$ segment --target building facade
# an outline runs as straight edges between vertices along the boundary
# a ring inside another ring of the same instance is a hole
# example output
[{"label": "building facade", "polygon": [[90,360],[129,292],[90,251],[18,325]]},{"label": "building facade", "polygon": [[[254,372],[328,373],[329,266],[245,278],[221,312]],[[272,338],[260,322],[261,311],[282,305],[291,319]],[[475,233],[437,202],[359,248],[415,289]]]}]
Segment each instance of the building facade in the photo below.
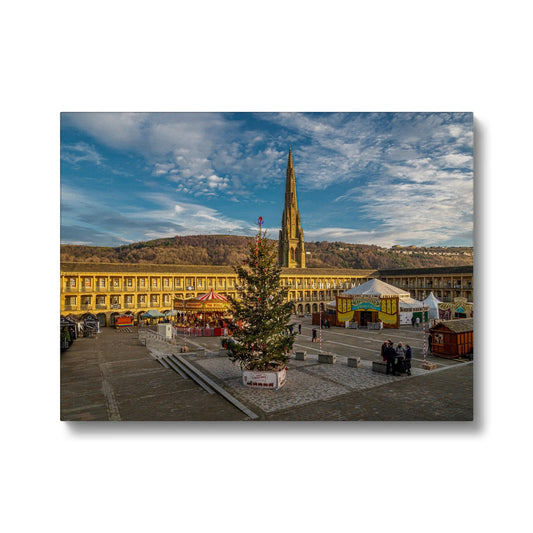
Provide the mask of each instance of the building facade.
[{"label": "building facade", "polygon": [[[179,301],[199,296],[213,290],[225,295],[237,296],[237,277],[232,267],[218,266],[194,266],[63,262],[61,266],[61,290],[60,311],[62,315],[90,312],[98,316],[101,325],[114,325],[114,317],[128,312],[136,317],[153,308],[162,312],[173,308],[175,298]],[[293,304],[294,313],[300,314],[316,312],[345,291],[371,279],[376,278],[409,291],[413,298],[422,299],[431,292],[444,301],[451,301],[460,296],[472,302],[474,297],[473,278],[473,267],[461,267],[430,269],[384,270],[328,269],[312,268],[303,269],[291,268],[282,268],[281,283],[288,288],[288,298]]]},{"label": "building facade", "polygon": [[[237,276],[231,266],[200,266],[63,262],[61,266],[61,294],[60,310],[62,315],[90,312],[98,316],[101,325],[114,325],[114,318],[122,314],[130,313],[137,317],[152,309],[166,311],[174,308],[174,302],[196,297],[213,290],[227,296],[237,297]],[[456,298],[465,298],[469,302],[474,302],[473,266],[444,268],[370,270],[326,268],[305,268],[304,237],[297,202],[295,175],[292,152],[289,148],[286,176],[285,201],[278,247],[278,260],[282,268],[281,279],[283,285],[288,288],[288,298],[293,304],[293,311],[298,314],[317,312],[345,291],[371,279],[376,278],[409,292],[414,299],[421,300],[433,292],[436,297],[446,302],[451,302]]]},{"label": "building facade", "polygon": [[398,269],[378,270],[379,279],[396,287],[407,290],[414,299],[423,300],[432,292],[437,298],[445,302],[451,302],[456,298],[465,298],[469,302],[474,302],[473,270],[473,266],[465,266],[461,267],[439,267],[408,269]]}]

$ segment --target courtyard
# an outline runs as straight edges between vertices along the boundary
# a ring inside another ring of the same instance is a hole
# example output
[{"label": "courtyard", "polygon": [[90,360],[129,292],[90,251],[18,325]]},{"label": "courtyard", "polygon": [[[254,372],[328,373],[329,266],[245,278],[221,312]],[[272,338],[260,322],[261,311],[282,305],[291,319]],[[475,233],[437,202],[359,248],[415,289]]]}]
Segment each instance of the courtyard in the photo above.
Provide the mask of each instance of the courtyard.
[{"label": "courtyard", "polygon": [[[226,357],[219,355],[220,337],[194,337],[185,339],[191,352],[180,355],[255,415],[255,421],[473,421],[473,362],[465,360],[448,360],[426,355],[426,361],[436,364],[435,370],[424,370],[423,337],[422,327],[403,326],[399,329],[377,330],[334,328],[323,329],[316,344],[311,342],[313,326],[309,317],[302,318],[294,317],[295,331],[301,322],[301,333],[296,336],[294,351],[307,351],[306,361],[291,357],[286,385],[278,391],[245,388],[242,384],[240,368]],[[137,328],[123,331],[104,327],[96,338],[79,338],[61,357],[61,420],[237,421],[251,420],[248,415],[219,394],[209,394],[194,382],[161,365],[156,358],[165,354],[177,354],[185,341],[178,338],[176,345],[161,343],[140,343]],[[379,361],[381,344],[388,339],[410,345],[413,351],[412,376],[391,376],[372,371],[372,361]],[[336,364],[318,363],[318,351],[336,354]],[[361,358],[361,367],[348,367],[347,358],[356,356]]]}]

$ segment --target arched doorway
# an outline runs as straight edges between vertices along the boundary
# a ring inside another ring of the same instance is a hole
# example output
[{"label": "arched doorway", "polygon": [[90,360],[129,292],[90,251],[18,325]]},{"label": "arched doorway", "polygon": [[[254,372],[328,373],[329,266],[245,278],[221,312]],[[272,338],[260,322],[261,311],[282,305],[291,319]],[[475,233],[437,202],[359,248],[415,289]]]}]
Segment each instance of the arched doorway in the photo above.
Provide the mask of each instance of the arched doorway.
[{"label": "arched doorway", "polygon": [[141,325],[142,315],[146,313],[146,310],[142,310],[138,312],[137,311],[136,318],[137,325]]},{"label": "arched doorway", "polygon": [[109,318],[109,325],[112,327],[116,326],[115,325],[115,320],[118,315],[119,317],[119,313],[115,312],[112,312]]},{"label": "arched doorway", "polygon": [[99,322],[100,327],[105,327],[107,322],[105,313],[98,313],[97,316],[97,318]]}]

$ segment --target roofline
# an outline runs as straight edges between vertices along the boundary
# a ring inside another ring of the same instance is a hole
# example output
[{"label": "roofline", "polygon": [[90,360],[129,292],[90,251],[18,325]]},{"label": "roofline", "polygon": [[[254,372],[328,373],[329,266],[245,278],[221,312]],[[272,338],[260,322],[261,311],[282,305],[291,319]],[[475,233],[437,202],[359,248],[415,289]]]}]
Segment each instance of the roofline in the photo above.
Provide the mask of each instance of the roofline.
[{"label": "roofline", "polygon": [[424,275],[422,274],[429,274],[464,273],[473,274],[474,265],[463,265],[465,266],[431,267],[412,268],[384,269],[378,270],[379,276],[409,275],[412,274]]},{"label": "roofline", "polygon": [[[75,272],[97,272],[152,273],[217,274],[229,274],[236,275],[233,266],[221,265],[186,265],[164,264],[136,263],[107,263],[85,262],[63,262],[60,263],[60,269],[61,273]],[[374,269],[342,269],[334,268],[281,268],[281,276],[331,275],[336,276],[376,277],[377,271]]]},{"label": "roofline", "polygon": [[[60,261],[60,273],[77,272],[97,272],[152,273],[230,274],[235,274],[234,267],[226,265],[187,265],[139,263],[72,262],[68,261]],[[374,278],[378,279],[387,276],[398,276],[444,274],[473,274],[473,265],[442,267],[430,267],[403,269],[365,269],[325,268],[281,268],[281,276],[301,276],[312,275],[348,276]]]}]

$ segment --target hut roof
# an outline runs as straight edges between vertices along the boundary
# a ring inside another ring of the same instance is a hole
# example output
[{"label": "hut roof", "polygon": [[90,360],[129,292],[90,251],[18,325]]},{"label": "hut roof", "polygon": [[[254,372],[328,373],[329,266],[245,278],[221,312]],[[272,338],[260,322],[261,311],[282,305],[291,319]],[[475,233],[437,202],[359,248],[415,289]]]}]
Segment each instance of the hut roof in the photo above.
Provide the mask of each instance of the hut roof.
[{"label": "hut roof", "polygon": [[437,330],[445,328],[453,332],[458,333],[473,331],[473,318],[465,318],[463,319],[459,319],[444,321],[442,321],[431,328],[430,327],[430,331]]}]

